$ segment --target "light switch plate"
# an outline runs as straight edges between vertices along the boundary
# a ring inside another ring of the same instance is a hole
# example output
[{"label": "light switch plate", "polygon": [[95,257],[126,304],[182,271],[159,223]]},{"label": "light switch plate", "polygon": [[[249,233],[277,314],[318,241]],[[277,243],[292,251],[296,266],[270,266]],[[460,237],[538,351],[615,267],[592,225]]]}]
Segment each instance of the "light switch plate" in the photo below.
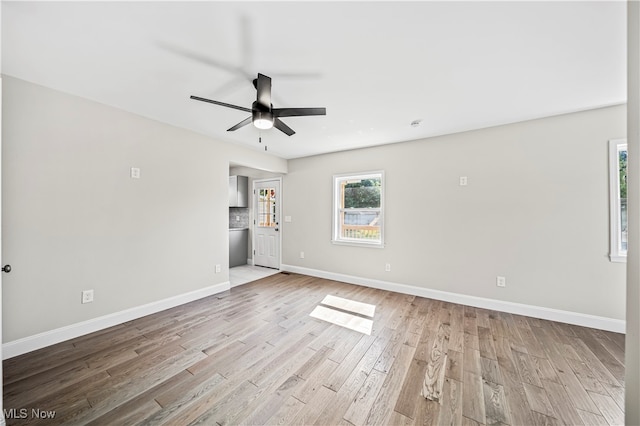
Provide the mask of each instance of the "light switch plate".
[{"label": "light switch plate", "polygon": [[292,222],[292,217],[290,216],[285,216],[285,222],[290,223],[288,222]]}]

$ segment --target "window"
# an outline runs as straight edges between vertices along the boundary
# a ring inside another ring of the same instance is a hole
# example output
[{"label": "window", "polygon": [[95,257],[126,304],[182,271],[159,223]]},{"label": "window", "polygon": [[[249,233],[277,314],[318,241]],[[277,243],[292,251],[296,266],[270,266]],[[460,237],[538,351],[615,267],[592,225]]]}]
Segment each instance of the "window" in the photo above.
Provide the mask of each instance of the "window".
[{"label": "window", "polygon": [[383,201],[384,197],[383,180],[383,171],[355,174],[334,176],[333,233],[333,242],[339,244],[352,244],[379,247],[383,247]]},{"label": "window", "polygon": [[613,262],[626,262],[627,254],[627,141],[623,139],[609,140],[610,184],[610,260]]},{"label": "window", "polygon": [[257,214],[258,218],[258,227],[273,227],[277,226],[276,211],[276,192],[275,188],[259,188],[258,205],[258,210]]}]

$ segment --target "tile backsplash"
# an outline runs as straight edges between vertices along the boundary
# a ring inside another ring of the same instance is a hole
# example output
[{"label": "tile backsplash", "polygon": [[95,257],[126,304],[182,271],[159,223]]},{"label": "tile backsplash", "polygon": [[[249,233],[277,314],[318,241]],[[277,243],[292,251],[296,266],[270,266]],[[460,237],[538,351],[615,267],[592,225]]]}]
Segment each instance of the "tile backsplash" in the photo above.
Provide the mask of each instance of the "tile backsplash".
[{"label": "tile backsplash", "polygon": [[244,227],[249,227],[249,208],[229,207],[229,228]]}]

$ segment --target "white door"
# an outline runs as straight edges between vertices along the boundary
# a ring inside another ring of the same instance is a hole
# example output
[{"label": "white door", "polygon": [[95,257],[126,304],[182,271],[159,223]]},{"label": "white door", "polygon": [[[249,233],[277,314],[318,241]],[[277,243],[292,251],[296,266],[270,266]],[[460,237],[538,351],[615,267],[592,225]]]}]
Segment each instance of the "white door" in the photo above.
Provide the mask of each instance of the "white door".
[{"label": "white door", "polygon": [[280,268],[280,214],[281,192],[281,179],[274,179],[272,180],[264,180],[254,181],[254,209],[255,213],[254,226],[254,244],[253,251],[254,265],[278,269]]},{"label": "white door", "polygon": [[[6,423],[4,417],[3,397],[2,374],[2,362],[3,358],[2,353],[2,338],[1,334],[2,326],[2,281],[2,276],[3,272],[9,272],[11,266],[7,265],[2,267],[2,272],[0,272],[0,414],[0,425],[5,425]],[[0,116],[1,118],[2,102],[2,79],[0,76]],[[1,151],[2,142],[1,135],[2,134],[1,127],[1,122],[0,124],[0,153]],[[2,245],[1,243],[2,239],[1,234],[1,226],[0,229],[0,249]],[[1,205],[0,207],[0,224],[1,222]],[[1,157],[0,159],[0,172],[1,170]],[[0,259],[2,254],[0,250]],[[0,201],[1,199],[1,192],[0,194]]]}]

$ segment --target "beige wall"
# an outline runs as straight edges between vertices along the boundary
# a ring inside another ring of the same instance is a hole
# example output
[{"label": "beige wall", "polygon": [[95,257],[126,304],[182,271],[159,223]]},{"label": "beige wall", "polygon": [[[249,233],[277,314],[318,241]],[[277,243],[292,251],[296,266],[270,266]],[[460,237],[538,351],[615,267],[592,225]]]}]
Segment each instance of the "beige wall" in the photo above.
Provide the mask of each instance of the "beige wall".
[{"label": "beige wall", "polygon": [[[230,162],[278,172],[286,172],[287,161],[266,154],[218,142],[203,136],[12,78],[3,77],[2,137],[3,257],[14,269],[3,277],[3,337],[6,342],[197,290],[228,281],[228,175]],[[95,289],[95,302],[80,304],[81,290]],[[141,180],[128,177],[131,166],[141,168]],[[223,265],[221,274],[214,273],[215,264]]]},{"label": "beige wall", "polygon": [[628,79],[627,83],[628,99],[628,202],[629,222],[628,220],[629,240],[627,279],[627,310],[625,360],[625,425],[640,425],[640,365],[638,361],[640,357],[640,258],[639,254],[640,242],[640,125],[638,118],[640,114],[640,4],[636,1],[628,1],[627,16]]},{"label": "beige wall", "polygon": [[[624,105],[412,142],[292,160],[284,180],[285,193],[283,214],[293,217],[283,228],[283,264],[462,294],[623,320],[625,316],[625,264],[609,262],[608,167],[608,140],[626,136],[626,111]],[[331,240],[332,174],[385,170],[385,249],[332,245]],[[496,275],[506,276],[507,288],[496,287]],[[459,176],[468,176],[468,187],[459,186]],[[384,272],[385,263],[391,263],[392,272]],[[305,259],[299,259],[300,250],[305,252]]]}]

